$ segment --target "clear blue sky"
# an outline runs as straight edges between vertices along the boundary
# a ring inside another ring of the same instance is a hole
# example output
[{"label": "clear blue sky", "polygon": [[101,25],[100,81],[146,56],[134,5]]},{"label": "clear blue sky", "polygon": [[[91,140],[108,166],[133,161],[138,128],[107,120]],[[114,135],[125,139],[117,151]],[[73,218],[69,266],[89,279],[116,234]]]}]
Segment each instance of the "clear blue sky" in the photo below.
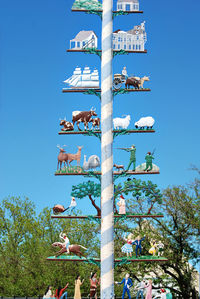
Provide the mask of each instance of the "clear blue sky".
[{"label": "clear blue sky", "polygon": [[[0,138],[1,142],[0,153],[0,199],[10,195],[26,195],[36,204],[38,212],[45,206],[52,206],[56,203],[67,205],[70,199],[71,186],[84,180],[80,177],[55,177],[54,172],[57,165],[58,144],[67,144],[70,152],[76,152],[76,145],[84,145],[83,154],[89,155],[96,154],[100,155],[100,144],[98,140],[92,137],[74,136],[59,136],[59,118],[65,116],[71,121],[71,111],[76,110],[86,110],[94,106],[100,116],[100,101],[94,96],[61,93],[63,86],[62,81],[69,77],[76,66],[82,67],[87,66],[100,68],[100,61],[98,57],[93,55],[66,53],[70,40],[81,30],[93,30],[97,33],[100,43],[101,25],[99,17],[82,13],[72,13],[70,9],[74,0],[1,0],[0,5]],[[114,72],[120,72],[125,64],[128,72],[140,75],[150,75],[151,79],[148,86],[152,89],[152,93],[142,93],[118,96],[114,101],[114,117],[130,113],[132,120],[130,128],[139,117],[151,115],[155,118],[155,134],[135,134],[117,138],[113,147],[136,145],[137,149],[137,164],[143,163],[146,152],[156,148],[155,157],[155,163],[161,168],[161,174],[156,176],[142,176],[141,179],[150,179],[162,189],[170,185],[184,184],[193,180],[195,174],[188,170],[193,163],[200,168],[199,157],[200,140],[199,135],[199,113],[200,109],[199,94],[199,76],[200,62],[199,58],[200,38],[199,22],[200,0],[194,0],[190,2],[184,0],[152,1],[140,0],[140,6],[144,14],[121,16],[114,19],[114,30],[121,29],[128,30],[145,20],[148,40],[146,46],[148,54],[133,54],[126,56],[119,56],[114,59]],[[115,150],[115,163],[128,164],[128,157],[125,153]],[[79,208],[86,212],[90,206],[89,201],[79,202]]]}]

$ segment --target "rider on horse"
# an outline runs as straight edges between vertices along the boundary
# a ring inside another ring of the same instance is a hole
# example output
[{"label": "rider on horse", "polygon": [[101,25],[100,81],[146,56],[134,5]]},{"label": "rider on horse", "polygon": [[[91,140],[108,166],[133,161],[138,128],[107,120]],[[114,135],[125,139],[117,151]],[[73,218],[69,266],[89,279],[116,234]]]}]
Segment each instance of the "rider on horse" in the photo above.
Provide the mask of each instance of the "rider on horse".
[{"label": "rider on horse", "polygon": [[61,232],[59,236],[61,240],[63,240],[66,247],[67,253],[69,254],[70,253],[69,248],[70,243],[68,238],[66,234]]}]

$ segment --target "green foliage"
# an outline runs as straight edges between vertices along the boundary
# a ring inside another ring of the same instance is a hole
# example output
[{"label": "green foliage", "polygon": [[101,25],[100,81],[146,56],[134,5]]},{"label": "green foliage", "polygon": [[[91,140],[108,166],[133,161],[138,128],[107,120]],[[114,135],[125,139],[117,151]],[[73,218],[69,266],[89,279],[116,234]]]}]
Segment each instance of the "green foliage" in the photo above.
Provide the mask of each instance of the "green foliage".
[{"label": "green foliage", "polygon": [[[155,204],[159,204],[159,206],[162,202],[162,195],[156,184],[154,184],[150,181],[145,182],[139,179],[129,179],[123,183],[123,186],[120,182],[119,184],[115,186],[115,198],[116,198],[121,194],[127,195],[131,194],[131,195],[134,199],[134,206],[133,203],[133,199],[127,201],[131,203],[129,205],[130,207],[132,203],[132,208],[128,211],[132,213],[136,213],[140,214],[141,212],[144,214],[150,214]],[[147,201],[149,204],[148,210],[146,213],[145,209],[147,208]]]},{"label": "green foliage", "polygon": [[97,198],[99,198],[101,194],[101,185],[89,180],[90,181],[84,182],[76,186],[72,186],[72,189],[71,196],[73,196],[77,198],[81,199],[89,195],[92,195],[92,197]]},{"label": "green foliage", "polygon": [[[200,181],[196,179],[195,182],[186,188],[182,186],[176,186],[163,191],[161,208],[154,207],[154,211],[158,213],[161,209],[165,216],[163,219],[145,220],[140,219],[136,220],[136,225],[131,229],[129,224],[126,221],[117,223],[115,233],[115,256],[122,256],[121,248],[124,243],[123,234],[129,232],[133,233],[135,237],[138,233],[142,236],[146,235],[146,238],[143,242],[143,249],[142,254],[147,255],[150,248],[150,241],[154,240],[158,241],[161,240],[165,247],[163,256],[167,258],[167,262],[161,264],[155,263],[149,263],[131,264],[131,266],[124,264],[120,269],[116,268],[116,280],[121,280],[123,274],[129,272],[134,279],[138,280],[142,278],[154,275],[156,279],[152,281],[154,286],[168,288],[170,283],[170,288],[176,298],[186,299],[190,298],[194,299],[198,298],[195,288],[197,284],[197,278],[194,266],[199,262],[200,252],[199,246],[200,242],[199,230],[200,218]],[[136,208],[134,203],[129,202],[131,209],[135,210]],[[129,183],[128,187],[127,191],[129,191]],[[137,194],[131,194],[135,196]]]},{"label": "green foliage", "polygon": [[74,282],[75,278],[78,273],[83,277],[87,278],[82,287],[82,291],[88,293],[89,285],[89,278],[90,272],[94,270],[95,266],[79,263],[59,263],[46,261],[47,257],[55,254],[58,249],[54,249],[51,245],[54,241],[59,241],[59,234],[62,230],[68,234],[71,244],[75,243],[80,244],[89,249],[85,252],[90,256],[99,257],[99,241],[94,231],[96,228],[96,224],[88,222],[74,220],[69,222],[65,220],[53,221],[50,217],[51,211],[46,208],[37,216],[35,212],[35,207],[31,201],[27,198],[23,199],[11,197],[2,201],[0,207],[0,296],[34,296],[43,295],[47,285],[51,285],[56,289],[59,285],[64,286],[69,282],[69,294],[73,297],[74,287]]}]

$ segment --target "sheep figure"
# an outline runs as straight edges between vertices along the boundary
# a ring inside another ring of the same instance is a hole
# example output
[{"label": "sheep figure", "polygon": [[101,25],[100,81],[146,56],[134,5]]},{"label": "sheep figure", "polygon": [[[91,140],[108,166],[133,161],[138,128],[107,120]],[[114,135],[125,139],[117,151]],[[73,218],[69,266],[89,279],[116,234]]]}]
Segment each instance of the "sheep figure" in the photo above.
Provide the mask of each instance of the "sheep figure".
[{"label": "sheep figure", "polygon": [[86,155],[84,155],[84,159],[83,168],[84,171],[91,169],[95,169],[100,166],[100,159],[97,155],[93,155],[89,157],[88,161],[86,161]]},{"label": "sheep figure", "polygon": [[152,129],[155,122],[154,118],[150,116],[146,117],[144,117],[140,118],[136,123],[135,121],[135,127],[141,129],[145,129],[143,128],[147,127],[147,129]]},{"label": "sheep figure", "polygon": [[128,115],[124,118],[114,118],[113,121],[114,129],[119,129],[119,128],[123,129],[127,129],[130,123],[131,118],[130,115]]}]

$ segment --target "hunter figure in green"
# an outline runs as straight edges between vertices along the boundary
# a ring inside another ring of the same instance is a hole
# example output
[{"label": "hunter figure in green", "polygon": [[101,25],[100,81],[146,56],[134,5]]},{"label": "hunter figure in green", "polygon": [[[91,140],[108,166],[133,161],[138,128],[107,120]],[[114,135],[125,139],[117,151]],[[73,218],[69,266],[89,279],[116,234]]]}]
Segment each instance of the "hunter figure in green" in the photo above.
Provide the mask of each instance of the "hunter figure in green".
[{"label": "hunter figure in green", "polygon": [[136,149],[135,145],[132,145],[131,148],[117,148],[119,149],[126,150],[124,151],[130,152],[130,160],[126,171],[128,171],[132,163],[133,165],[133,171],[135,171],[136,161]]},{"label": "hunter figure in green", "polygon": [[152,170],[153,166],[153,163],[152,162],[154,158],[152,154],[150,153],[152,152],[148,152],[145,158],[146,162],[146,167],[144,171],[148,171],[147,172]]}]

